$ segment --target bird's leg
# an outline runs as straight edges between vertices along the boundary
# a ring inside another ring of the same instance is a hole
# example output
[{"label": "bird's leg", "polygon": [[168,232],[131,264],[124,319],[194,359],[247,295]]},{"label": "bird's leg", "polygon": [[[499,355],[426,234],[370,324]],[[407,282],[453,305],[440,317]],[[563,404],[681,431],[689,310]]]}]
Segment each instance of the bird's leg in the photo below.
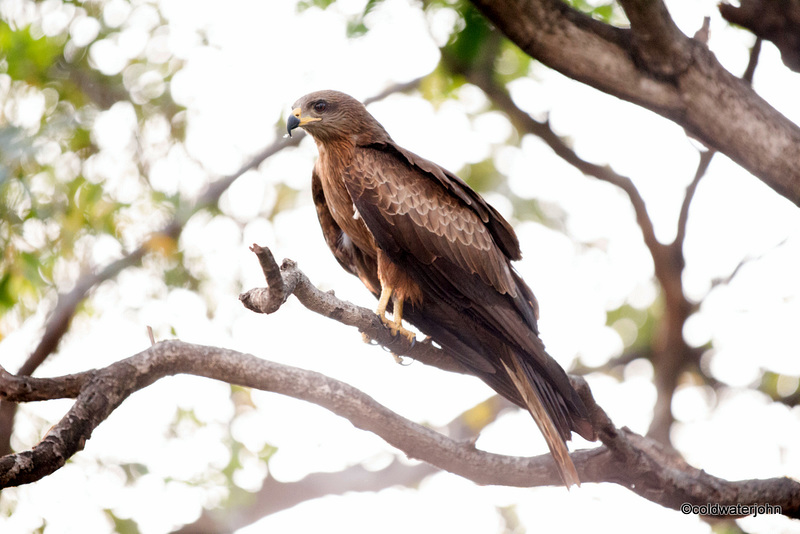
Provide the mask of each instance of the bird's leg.
[{"label": "bird's leg", "polygon": [[388,324],[388,320],[386,317],[386,310],[389,301],[392,296],[393,291],[393,287],[388,285],[382,285],[381,292],[379,299],[379,303],[376,312],[384,323]]},{"label": "bird's leg", "polygon": [[[399,299],[396,295],[393,294],[394,288],[388,285],[383,285],[376,313],[384,324],[389,327],[393,335],[401,334],[411,342],[415,341],[416,337],[415,333],[406,329],[402,325],[402,321],[403,299]],[[391,297],[393,304],[393,319],[391,320],[386,317],[386,309]]]},{"label": "bird's leg", "polygon": [[390,325],[393,335],[399,333],[406,337],[412,344],[416,339],[416,333],[406,329],[402,325],[402,315],[404,300],[399,298],[395,295],[393,298],[393,319],[394,317],[393,325]]}]

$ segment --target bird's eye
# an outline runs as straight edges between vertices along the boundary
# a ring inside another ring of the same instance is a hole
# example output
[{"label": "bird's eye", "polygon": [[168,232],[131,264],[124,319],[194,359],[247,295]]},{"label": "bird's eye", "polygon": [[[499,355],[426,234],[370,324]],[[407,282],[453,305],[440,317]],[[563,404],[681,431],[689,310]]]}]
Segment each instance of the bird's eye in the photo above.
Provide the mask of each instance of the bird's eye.
[{"label": "bird's eye", "polygon": [[319,101],[313,104],[313,108],[316,112],[320,113],[324,112],[327,108],[327,103],[324,101]]}]

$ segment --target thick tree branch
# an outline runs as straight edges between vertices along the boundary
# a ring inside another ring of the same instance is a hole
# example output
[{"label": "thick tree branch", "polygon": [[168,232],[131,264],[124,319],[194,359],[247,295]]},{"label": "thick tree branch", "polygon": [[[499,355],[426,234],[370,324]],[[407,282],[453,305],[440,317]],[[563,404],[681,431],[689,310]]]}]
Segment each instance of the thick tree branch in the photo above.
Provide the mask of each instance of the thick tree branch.
[{"label": "thick tree branch", "polygon": [[[282,365],[230,350],[171,341],[159,343],[136,355],[98,370],[52,379],[13,377],[0,373],[0,397],[15,402],[77,396],[75,404],[65,417],[50,430],[41,442],[30,450],[0,458],[0,488],[29,483],[48,475],[63,466],[66,460],[82,448],[94,429],[129,395],[163,377],[182,373],[223,380],[230,383],[274,392],[315,403],[349,420],[357,427],[375,433],[408,455],[482,484],[499,484],[517,486],[560,485],[560,480],[551,457],[517,458],[477,450],[471,440],[455,440],[397,415],[355,388],[319,374]],[[573,383],[589,410],[591,420],[604,445],[599,448],[575,452],[572,457],[583,482],[608,481],[623,485],[651,501],[675,508],[684,503],[752,504],[763,503],[780,506],[785,515],[800,517],[800,484],[787,478],[730,482],[709,475],[688,465],[677,455],[666,450],[655,441],[615,427],[605,413],[595,404],[588,387],[582,379],[573,377]],[[333,296],[304,287],[306,277],[288,262],[281,273],[285,290],[294,286],[294,292],[325,313],[340,309],[331,316],[341,322],[357,326],[375,337],[382,335],[372,327],[386,328],[369,320],[362,324],[361,309],[351,304],[326,298]],[[296,278],[302,282],[286,283],[288,277]]]},{"label": "thick tree branch", "polygon": [[680,31],[671,18],[662,0],[619,0],[631,24],[632,44],[637,60],[650,72],[658,75],[666,79],[670,79],[686,70],[691,60],[691,51],[686,36]]},{"label": "thick tree branch", "polygon": [[[73,407],[32,450],[0,457],[0,488],[35,482],[62,467],[66,460],[82,448],[94,429],[129,395],[165,376],[189,374],[222,380],[234,384],[270,391],[315,403],[347,419],[357,427],[375,433],[406,454],[479,483],[526,487],[561,484],[551,457],[547,455],[530,458],[510,457],[477,450],[471,441],[454,440],[428,428],[401,417],[353,387],[315,372],[293,368],[227,349],[170,341],[159,343],[136,355],[101,369],[50,381],[51,397],[72,396],[76,381],[83,385]],[[574,379],[574,384],[589,408],[592,420],[604,445],[596,449],[577,451],[571,455],[583,482],[609,481],[619,484],[656,503],[675,508],[686,502],[693,504],[741,504],[764,503],[780,506],[784,515],[800,518],[800,484],[787,478],[730,482],[714,477],[692,467],[653,441],[623,429],[616,429],[604,412],[594,403],[588,388],[581,379]],[[29,377],[17,377],[25,386],[15,383],[8,387],[9,379],[4,374],[0,379],[0,396],[15,402],[42,399],[42,392],[34,392],[36,380]],[[53,389],[62,379],[65,383],[62,392]]]},{"label": "thick tree branch", "polygon": [[721,16],[731,23],[745,27],[755,34],[760,39],[765,39],[773,42],[780,51],[783,62],[789,68],[800,73],[800,0],[740,0],[738,7],[722,1],[718,6]]},{"label": "thick tree branch", "polygon": [[[670,29],[673,24],[655,2],[626,1],[626,11],[637,23],[629,30],[612,27],[583,15],[559,0],[471,0],[491,22],[530,56],[569,77],[660,114],[680,125],[708,146],[725,154],[794,203],[800,205],[800,135],[800,129],[756,94],[750,86],[724,69],[705,45]],[[685,68],[669,76],[636,50],[661,51],[660,57],[674,49],[673,64],[682,64],[685,50],[690,58]],[[647,22],[644,16],[653,11],[659,11],[661,21]],[[671,46],[663,44],[670,39],[674,40]]]}]

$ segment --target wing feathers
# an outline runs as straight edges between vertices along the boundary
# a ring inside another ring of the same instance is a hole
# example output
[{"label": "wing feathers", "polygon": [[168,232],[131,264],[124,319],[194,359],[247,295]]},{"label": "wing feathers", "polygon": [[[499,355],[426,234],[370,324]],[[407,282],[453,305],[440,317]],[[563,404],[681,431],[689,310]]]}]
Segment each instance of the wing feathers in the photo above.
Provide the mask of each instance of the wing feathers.
[{"label": "wing feathers", "polygon": [[[510,272],[507,259],[494,240],[492,234],[476,212],[442,189],[424,173],[389,154],[370,148],[363,148],[356,153],[352,163],[345,174],[345,184],[356,206],[373,234],[382,234],[386,240],[380,244],[391,255],[392,250],[410,253],[425,264],[429,264],[437,257],[446,258],[458,267],[471,274],[476,274],[500,293],[516,296],[516,286]],[[395,227],[396,231],[391,233],[389,227]],[[382,232],[377,226],[385,227]]]},{"label": "wing feathers", "polygon": [[585,416],[586,411],[563,370],[548,356],[538,335],[536,301],[531,291],[510,265],[510,260],[519,257],[518,243],[508,223],[460,180],[423,159],[408,160],[410,153],[396,149],[382,150],[372,145],[357,148],[351,162],[340,175],[354,205],[377,245],[393,263],[407,271],[424,295],[421,307],[408,306],[404,317],[452,351],[455,358],[478,374],[495,389],[529,410],[546,438],[562,478],[567,485],[580,483],[564,442],[573,429],[590,438],[593,431]]},{"label": "wing feathers", "polygon": [[495,241],[506,256],[512,260],[518,260],[522,258],[517,237],[510,225],[499,213],[457,176],[442,168],[434,163],[411,152],[397,145],[392,140],[368,145],[384,151],[390,151],[399,158],[420,170],[456,196],[467,206],[476,213],[490,231]]}]

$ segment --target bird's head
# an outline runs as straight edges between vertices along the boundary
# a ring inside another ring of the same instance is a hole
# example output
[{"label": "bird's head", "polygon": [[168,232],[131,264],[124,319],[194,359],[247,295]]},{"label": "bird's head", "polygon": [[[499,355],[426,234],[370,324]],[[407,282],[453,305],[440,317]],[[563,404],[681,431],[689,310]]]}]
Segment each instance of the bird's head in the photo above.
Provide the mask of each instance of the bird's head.
[{"label": "bird's head", "polygon": [[291,137],[291,131],[298,127],[302,127],[319,142],[328,142],[340,140],[347,140],[357,144],[365,144],[384,141],[390,139],[383,128],[366,109],[362,103],[347,94],[331,90],[312,92],[302,97],[294,104],[292,113],[287,120],[287,131]]}]

